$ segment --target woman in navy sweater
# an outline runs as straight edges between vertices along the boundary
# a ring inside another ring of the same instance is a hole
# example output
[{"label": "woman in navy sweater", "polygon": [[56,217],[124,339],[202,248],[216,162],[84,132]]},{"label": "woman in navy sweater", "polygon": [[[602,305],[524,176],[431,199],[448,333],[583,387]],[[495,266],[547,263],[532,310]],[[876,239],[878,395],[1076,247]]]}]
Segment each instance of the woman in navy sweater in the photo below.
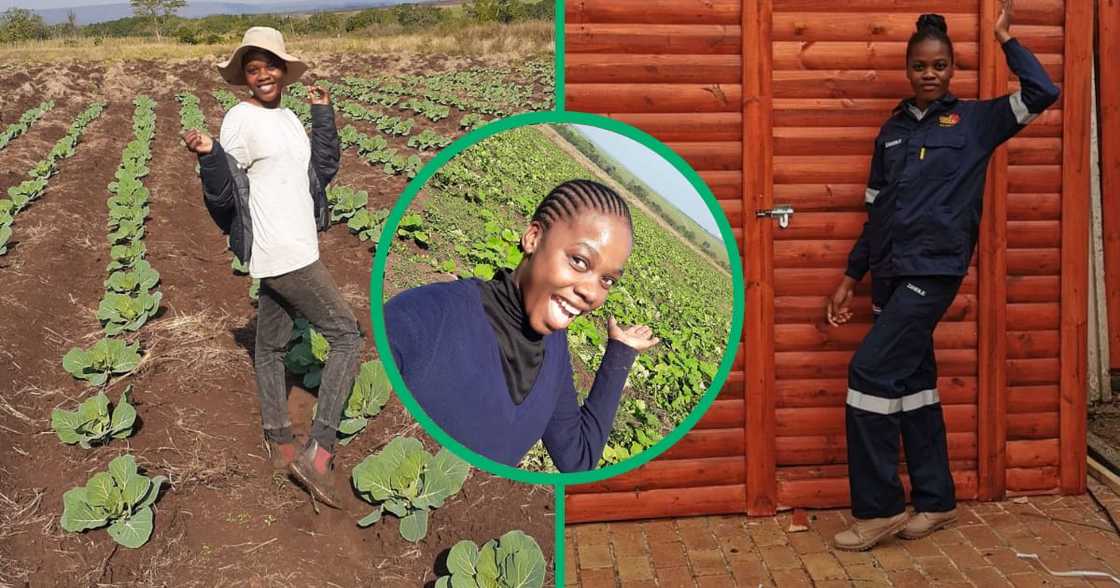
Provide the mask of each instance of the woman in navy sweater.
[{"label": "woman in navy sweater", "polygon": [[[850,255],[844,279],[827,305],[827,318],[833,326],[849,321],[853,286],[870,270],[874,324],[850,362],[846,406],[847,447],[853,526],[835,536],[833,545],[844,550],[863,550],[896,533],[907,540],[922,537],[956,521],[954,483],[950,473],[946,432],[939,400],[933,331],[953,300],[968,269],[977,238],[988,161],[993,152],[1058,99],[1058,90],[1036,58],[1010,35],[1012,0],[1006,0],[993,30],[1021,87],[1014,93],[990,100],[960,101],[947,90],[954,70],[954,54],[943,16],[922,14],[907,47],[907,73],[916,95],[902,102],[882,127],[875,144],[865,201],[869,218]],[[915,516],[908,517],[898,466],[900,433],[904,444]]]},{"label": "woman in navy sweater", "polygon": [[659,342],[648,326],[619,327],[612,318],[608,322],[608,344],[588,397],[582,406],[578,404],[565,329],[574,318],[603,306],[611,287],[620,279],[631,250],[633,230],[627,203],[609,187],[589,180],[573,180],[557,186],[540,202],[520,240],[524,258],[515,270],[499,272],[490,282],[473,279],[423,286],[400,293],[385,305],[384,314],[392,355],[409,390],[428,415],[450,436],[469,448],[499,463],[515,466],[539,439],[561,472],[591,470],[598,463],[609,434],[628,373],[636,355]]}]

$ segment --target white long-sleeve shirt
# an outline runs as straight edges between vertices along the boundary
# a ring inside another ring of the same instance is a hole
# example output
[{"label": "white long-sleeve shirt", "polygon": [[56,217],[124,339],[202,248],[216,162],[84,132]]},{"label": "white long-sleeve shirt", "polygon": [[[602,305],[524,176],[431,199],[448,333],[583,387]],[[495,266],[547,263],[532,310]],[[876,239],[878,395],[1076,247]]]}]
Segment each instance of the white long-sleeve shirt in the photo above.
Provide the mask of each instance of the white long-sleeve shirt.
[{"label": "white long-sleeve shirt", "polygon": [[250,186],[250,215],[253,231],[252,251],[249,266],[250,275],[255,278],[274,277],[305,267],[319,259],[318,241],[308,175],[311,148],[309,139],[297,116],[289,108],[270,109],[243,102],[228,111],[221,126],[220,141],[226,152],[231,155],[248,175]]}]

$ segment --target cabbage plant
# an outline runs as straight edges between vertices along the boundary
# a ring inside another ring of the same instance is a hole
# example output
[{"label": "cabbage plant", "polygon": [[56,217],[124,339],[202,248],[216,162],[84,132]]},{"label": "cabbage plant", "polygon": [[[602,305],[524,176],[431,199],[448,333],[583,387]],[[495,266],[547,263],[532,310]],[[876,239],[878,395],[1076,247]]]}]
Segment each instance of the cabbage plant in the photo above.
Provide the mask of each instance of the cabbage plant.
[{"label": "cabbage plant", "polygon": [[165,476],[148,477],[139,473],[135,459],[130,455],[122,455],[111,461],[107,471],[94,474],[85,485],[70,489],[63,496],[64,508],[60,523],[64,531],[71,532],[81,532],[109,525],[108,532],[117,543],[129,548],[139,548],[149,540],[154,527],[153,505],[158,498],[161,487],[167,480]]},{"label": "cabbage plant", "polygon": [[128,402],[128,395],[131,389],[129,385],[121,395],[117,404],[111,408],[107,395],[102,391],[84,401],[73,411],[54,408],[51,415],[52,428],[62,442],[69,445],[78,444],[83,448],[89,449],[91,445],[105,443],[113,439],[123,439],[131,436],[137,414],[135,408]]},{"label": "cabbage plant", "polygon": [[98,386],[105,383],[109,375],[129,372],[140,364],[139,343],[128,344],[123,340],[104,338],[86,350],[76,347],[69,350],[63,358],[63,368],[77,379],[87,380],[90,385]]},{"label": "cabbage plant", "polygon": [[445,500],[459,492],[470,470],[468,465],[444,448],[433,457],[416,438],[396,437],[379,452],[364,459],[352,472],[352,483],[361,497],[375,505],[375,510],[357,522],[360,527],[368,527],[380,521],[384,512],[389,512],[400,519],[399,531],[403,538],[415,543],[427,535],[429,511],[442,506]]},{"label": "cabbage plant", "polygon": [[103,322],[105,332],[109,335],[115,335],[125,331],[136,331],[158,312],[160,302],[162,295],[159,291],[154,294],[144,291],[132,295],[113,292],[106,292],[100,303],[96,317]]},{"label": "cabbage plant", "polygon": [[546,562],[540,547],[532,537],[519,530],[506,532],[500,539],[487,541],[480,549],[474,542],[467,540],[461,541],[451,548],[447,560],[447,567],[450,574],[439,578],[434,588],[541,588],[544,583]]},{"label": "cabbage plant", "polygon": [[379,360],[372,360],[362,364],[351,391],[338,428],[339,441],[340,445],[347,445],[366,427],[368,420],[380,413],[389,398],[391,388],[383,366]]}]

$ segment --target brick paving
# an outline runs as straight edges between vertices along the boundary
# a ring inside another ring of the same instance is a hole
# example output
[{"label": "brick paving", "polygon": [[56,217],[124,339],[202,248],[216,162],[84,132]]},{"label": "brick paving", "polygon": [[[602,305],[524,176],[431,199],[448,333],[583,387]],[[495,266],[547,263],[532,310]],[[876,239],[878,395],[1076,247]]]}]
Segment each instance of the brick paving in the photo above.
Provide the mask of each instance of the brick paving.
[{"label": "brick paving", "polygon": [[[966,503],[959,505],[960,519],[956,525],[914,542],[891,537],[870,552],[852,553],[834,550],[828,545],[833,534],[852,522],[847,510],[810,511],[810,530],[788,533],[791,512],[768,518],[749,518],[739,515],[573,525],[566,529],[565,585],[589,588],[812,586],[980,586],[984,588],[1052,586],[1113,586],[1111,581],[1051,577],[1035,563],[1017,558],[1015,553],[1037,553],[1045,564],[1056,571],[1079,569],[1120,574],[1120,538],[1089,495],[1071,497],[1047,496],[993,503]],[[1116,520],[1120,521],[1120,497],[1090,479],[1090,487]]]}]

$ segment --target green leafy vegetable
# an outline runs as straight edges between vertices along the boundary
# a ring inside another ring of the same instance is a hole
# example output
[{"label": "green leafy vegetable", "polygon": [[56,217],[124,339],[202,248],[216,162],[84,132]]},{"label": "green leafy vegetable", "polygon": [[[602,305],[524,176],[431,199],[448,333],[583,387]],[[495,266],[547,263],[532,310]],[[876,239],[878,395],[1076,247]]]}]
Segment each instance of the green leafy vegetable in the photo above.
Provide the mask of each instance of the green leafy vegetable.
[{"label": "green leafy vegetable", "polygon": [[321,371],[329,355],[330,346],[326,338],[313,329],[307,319],[296,319],[293,324],[293,332],[289,341],[289,349],[285,356],[284,361],[286,368],[294,374],[303,376],[302,383],[305,388],[317,388],[321,379]]},{"label": "green leafy vegetable", "polygon": [[109,335],[115,335],[125,331],[133,331],[137,330],[158,312],[160,302],[162,295],[159,291],[154,294],[144,291],[132,295],[113,292],[107,292],[101,301],[96,315],[99,320],[103,321],[105,332]]},{"label": "green leafy vegetable", "polygon": [[51,415],[52,427],[62,442],[71,445],[76,443],[87,450],[93,444],[105,443],[112,439],[123,439],[132,435],[137,410],[128,402],[128,395],[131,390],[131,385],[122,393],[118,404],[110,409],[109,399],[103,391],[83,401],[74,412],[55,408]]},{"label": "green leafy vegetable", "polygon": [[383,366],[379,360],[372,360],[362,364],[353,386],[341,419],[338,431],[340,445],[348,445],[366,426],[369,419],[379,414],[389,398],[391,388]]},{"label": "green leafy vegetable", "polygon": [[102,338],[87,350],[76,347],[69,350],[63,358],[63,368],[75,378],[88,381],[90,385],[99,386],[105,383],[109,375],[129,372],[140,364],[139,343],[128,344],[120,339]]},{"label": "green leafy vegetable", "polygon": [[154,526],[152,506],[158,498],[161,487],[167,480],[165,476],[148,477],[141,474],[133,456],[125,454],[111,461],[107,471],[94,474],[85,485],[70,489],[63,496],[64,508],[60,523],[63,530],[70,532],[81,532],[109,525],[108,532],[117,543],[128,548],[139,548],[150,539]]},{"label": "green leafy vegetable", "polygon": [[467,540],[461,541],[451,548],[447,560],[448,575],[440,577],[435,584],[436,588],[481,588],[485,587],[508,588],[541,588],[544,583],[546,562],[540,547],[532,537],[519,530],[514,530],[506,533],[497,540],[489,540],[480,549],[474,542]]}]

